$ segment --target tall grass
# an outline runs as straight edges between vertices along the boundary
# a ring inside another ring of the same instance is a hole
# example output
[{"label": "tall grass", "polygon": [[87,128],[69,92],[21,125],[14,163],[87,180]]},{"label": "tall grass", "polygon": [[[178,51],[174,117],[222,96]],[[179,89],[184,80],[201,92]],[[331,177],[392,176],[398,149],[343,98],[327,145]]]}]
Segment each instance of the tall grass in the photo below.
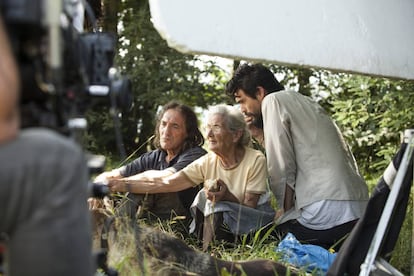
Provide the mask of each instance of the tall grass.
[{"label": "tall grass", "polygon": [[[217,242],[211,247],[210,254],[221,259],[229,261],[233,261],[261,259],[279,260],[280,256],[274,250],[281,238],[270,235],[270,229],[268,233],[263,233],[257,234],[253,237],[243,236],[240,242],[229,247],[228,244]],[[108,256],[108,263],[118,271],[120,276],[125,275],[163,275],[162,271],[155,271],[142,256],[138,256],[135,242],[132,230],[125,227],[117,232],[117,241],[115,246],[112,246]],[[411,248],[413,233],[413,191],[411,191],[407,212],[401,231],[394,250],[392,253],[390,262],[394,267],[405,275],[409,275],[411,266]],[[173,217],[167,221],[151,221],[141,220],[136,223],[148,225],[160,231],[167,233],[185,241],[187,245],[197,250],[201,250],[201,242],[188,233],[187,223],[179,217]],[[376,182],[373,181],[369,186],[371,187],[375,186]],[[222,275],[229,276],[228,272],[222,272]],[[307,273],[303,272],[304,276]]]},{"label": "tall grass", "polygon": [[[136,252],[139,246],[136,242],[132,229],[124,225],[117,230],[116,237],[116,242],[111,245],[108,256],[108,264],[119,272],[119,276],[126,275],[168,275],[168,264],[158,265],[155,270],[146,257]],[[209,254],[221,259],[229,261],[245,261],[257,259],[261,259],[280,260],[280,256],[275,250],[280,239],[271,235],[269,229],[268,233],[262,233],[251,236],[243,236],[239,242],[231,245],[217,242],[211,247]],[[390,262],[393,266],[405,275],[410,275],[412,224],[412,197],[410,197],[410,201],[405,220]],[[156,230],[167,233],[185,241],[191,247],[197,250],[201,250],[201,246],[200,242],[186,231],[186,223],[179,217],[174,217],[170,220],[164,221],[155,221],[139,220],[137,223],[152,227]],[[229,272],[223,271],[221,276],[229,276]],[[306,275],[313,275],[311,272],[307,274],[302,270],[301,274]],[[181,275],[193,275],[190,272]],[[316,273],[314,275],[320,275]]]},{"label": "tall grass", "polygon": [[[120,223],[117,227],[116,233],[113,235],[109,250],[108,259],[108,265],[118,271],[120,276],[125,275],[169,275],[171,266],[178,268],[181,264],[171,264],[163,263],[154,265],[153,260],[141,253],[134,234],[134,230],[126,224]],[[270,229],[265,233],[257,234],[253,236],[243,236],[238,244],[229,244],[216,241],[211,247],[210,251],[206,253],[223,260],[232,261],[245,261],[259,259],[270,259],[276,261],[280,259],[280,255],[275,250],[279,240],[270,235]],[[148,226],[153,228],[153,231],[160,231],[184,240],[187,245],[196,250],[201,251],[201,243],[193,236],[182,227],[186,225],[179,216],[165,221],[148,221],[143,219],[136,222],[142,226]],[[220,275],[225,276],[232,275],[226,271],[222,271]],[[183,270],[181,275],[196,275]],[[95,243],[95,250],[99,249],[99,243]],[[305,271],[301,274],[306,275]]]}]

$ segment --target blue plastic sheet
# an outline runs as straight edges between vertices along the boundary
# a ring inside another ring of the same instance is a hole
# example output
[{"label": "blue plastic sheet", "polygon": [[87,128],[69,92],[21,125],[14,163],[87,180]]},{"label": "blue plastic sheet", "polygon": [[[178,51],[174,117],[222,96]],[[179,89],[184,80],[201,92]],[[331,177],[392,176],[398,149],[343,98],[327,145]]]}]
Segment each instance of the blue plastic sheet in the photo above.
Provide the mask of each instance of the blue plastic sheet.
[{"label": "blue plastic sheet", "polygon": [[336,257],[336,253],[332,253],[322,247],[316,245],[306,244],[301,244],[292,233],[288,233],[285,238],[281,241],[275,251],[281,253],[281,260],[294,266],[298,268],[304,269],[308,272],[312,272],[313,275],[325,275],[330,266]]}]

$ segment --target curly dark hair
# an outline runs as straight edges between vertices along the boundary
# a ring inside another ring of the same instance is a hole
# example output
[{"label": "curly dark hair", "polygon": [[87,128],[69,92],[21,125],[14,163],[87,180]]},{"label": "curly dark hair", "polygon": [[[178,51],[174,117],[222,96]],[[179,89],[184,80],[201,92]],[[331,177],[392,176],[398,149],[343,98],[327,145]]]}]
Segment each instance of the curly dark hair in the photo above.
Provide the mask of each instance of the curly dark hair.
[{"label": "curly dark hair", "polygon": [[181,113],[185,120],[185,124],[186,130],[188,135],[181,150],[184,151],[190,148],[197,146],[202,146],[204,143],[204,138],[198,126],[198,120],[196,115],[192,108],[186,105],[173,101],[171,101],[163,106],[162,110],[158,116],[156,125],[155,130],[155,136],[153,141],[153,145],[158,149],[161,149],[159,127],[163,116],[167,110],[173,109]]},{"label": "curly dark hair", "polygon": [[240,65],[234,73],[233,77],[230,80],[226,85],[225,92],[228,96],[234,99],[236,90],[242,89],[246,94],[248,96],[252,98],[256,98],[257,87],[260,86],[265,89],[267,94],[282,90],[284,90],[284,87],[277,80],[273,73],[266,67],[261,64],[254,64],[250,65],[246,63]]}]

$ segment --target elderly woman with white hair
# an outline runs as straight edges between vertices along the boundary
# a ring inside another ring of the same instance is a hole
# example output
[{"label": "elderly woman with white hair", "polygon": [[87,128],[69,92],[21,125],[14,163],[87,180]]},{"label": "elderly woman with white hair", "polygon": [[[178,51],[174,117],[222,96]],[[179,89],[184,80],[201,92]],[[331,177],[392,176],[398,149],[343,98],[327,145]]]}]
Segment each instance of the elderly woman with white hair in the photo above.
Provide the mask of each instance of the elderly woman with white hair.
[{"label": "elderly woman with white hair", "polygon": [[195,231],[199,238],[203,239],[203,250],[208,250],[211,240],[226,240],[232,242],[236,236],[253,232],[272,221],[275,214],[270,204],[270,196],[267,185],[267,171],[265,157],[262,152],[249,147],[250,135],[242,114],[237,108],[221,104],[209,108],[205,126],[209,149],[209,153],[192,162],[185,168],[170,176],[156,179],[144,176],[140,179],[130,179],[126,178],[110,181],[108,184],[110,188],[118,190],[121,188],[134,193],[157,193],[179,191],[203,183],[205,188],[198,193],[192,205],[193,222],[191,231]]}]

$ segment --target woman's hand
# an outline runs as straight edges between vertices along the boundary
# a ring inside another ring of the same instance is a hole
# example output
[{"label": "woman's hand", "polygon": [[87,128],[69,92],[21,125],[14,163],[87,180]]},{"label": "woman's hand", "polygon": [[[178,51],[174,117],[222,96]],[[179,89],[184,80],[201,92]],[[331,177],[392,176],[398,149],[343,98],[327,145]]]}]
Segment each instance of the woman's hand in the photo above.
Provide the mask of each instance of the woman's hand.
[{"label": "woman's hand", "polygon": [[229,201],[239,203],[239,201],[229,190],[226,184],[220,179],[218,179],[217,182],[217,187],[216,191],[212,191],[205,188],[205,192],[207,199],[208,199],[214,202],[225,201]]},{"label": "woman's hand", "polygon": [[107,185],[111,191],[124,192],[130,192],[138,194],[144,194],[148,193],[150,194],[159,193],[176,192],[181,191],[188,188],[193,187],[193,183],[181,172],[174,173],[168,172],[158,173],[153,174],[147,173],[134,175],[129,177],[109,179]]},{"label": "woman's hand", "polygon": [[210,189],[206,187],[205,190],[206,198],[214,202],[222,201],[226,194],[228,190],[227,186],[222,180],[218,179],[217,181],[217,185],[214,189]]},{"label": "woman's hand", "polygon": [[[109,181],[114,179],[118,179],[122,177],[118,170],[114,169],[114,170],[104,172],[100,174],[94,179],[94,183],[105,184],[103,185],[108,185]],[[105,202],[101,199],[91,197],[86,201],[88,202],[89,210],[96,210],[101,209],[105,207]],[[110,189],[112,192],[111,188]]]},{"label": "woman's hand", "polygon": [[160,177],[152,177],[148,175],[142,174],[138,174],[133,176],[122,178],[116,178],[108,180],[107,184],[110,190],[114,192],[130,192],[139,194],[144,193],[154,193],[154,189],[160,192],[165,192],[159,188],[161,188],[167,184],[168,184],[164,178]]},{"label": "woman's hand", "polygon": [[109,180],[118,179],[122,177],[122,176],[119,171],[115,169],[110,171],[104,172],[98,175],[94,180],[95,183],[98,183],[107,184],[107,183]]}]

